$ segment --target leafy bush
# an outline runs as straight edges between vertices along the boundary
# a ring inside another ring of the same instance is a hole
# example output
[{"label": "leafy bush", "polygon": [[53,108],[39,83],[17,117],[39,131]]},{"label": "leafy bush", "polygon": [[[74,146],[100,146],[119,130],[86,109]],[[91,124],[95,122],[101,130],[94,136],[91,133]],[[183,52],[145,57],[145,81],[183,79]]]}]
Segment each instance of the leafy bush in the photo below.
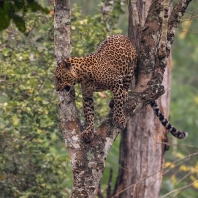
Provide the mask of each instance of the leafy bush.
[{"label": "leafy bush", "polygon": [[0,173],[0,191],[1,197],[50,197],[62,197],[68,194],[67,183],[70,179],[67,173],[69,160],[65,150],[65,146],[61,140],[62,136],[59,129],[59,123],[58,102],[54,90],[53,69],[54,71],[53,44],[53,15],[47,15],[28,13],[27,33],[23,34],[16,29],[15,25],[11,25],[11,27],[1,33],[1,43],[2,47],[0,50],[1,62],[0,60],[1,68],[0,77],[1,81],[0,92],[1,105],[0,114],[0,128],[2,132],[0,135]]}]

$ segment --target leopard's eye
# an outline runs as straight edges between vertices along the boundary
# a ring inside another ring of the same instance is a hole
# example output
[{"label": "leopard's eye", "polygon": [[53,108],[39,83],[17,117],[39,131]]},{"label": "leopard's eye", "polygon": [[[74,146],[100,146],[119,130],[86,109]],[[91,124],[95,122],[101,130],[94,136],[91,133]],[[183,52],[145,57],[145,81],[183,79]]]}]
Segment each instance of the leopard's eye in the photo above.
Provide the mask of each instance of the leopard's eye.
[{"label": "leopard's eye", "polygon": [[64,88],[68,93],[70,90],[70,86],[65,86]]}]

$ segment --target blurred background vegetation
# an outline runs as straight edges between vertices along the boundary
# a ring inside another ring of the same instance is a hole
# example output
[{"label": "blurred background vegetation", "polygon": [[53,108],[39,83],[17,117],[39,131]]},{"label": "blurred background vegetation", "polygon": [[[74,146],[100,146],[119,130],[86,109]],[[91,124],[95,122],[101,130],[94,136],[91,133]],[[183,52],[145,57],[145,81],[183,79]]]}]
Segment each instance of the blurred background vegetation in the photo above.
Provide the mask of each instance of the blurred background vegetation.
[{"label": "blurred background vegetation", "polygon": [[[25,0],[26,4],[17,4],[18,1],[0,1],[0,8],[0,98],[0,197],[10,198],[15,197],[23,198],[28,197],[68,197],[72,186],[72,174],[69,160],[59,125],[58,101],[55,92],[53,75],[55,66],[53,52],[53,5],[49,4],[50,0]],[[173,49],[173,60],[170,117],[171,122],[179,129],[190,132],[188,138],[182,141],[170,138],[171,145],[170,150],[166,153],[165,174],[161,191],[162,196],[175,189],[191,184],[188,188],[176,192],[166,197],[193,198],[197,197],[198,191],[198,149],[197,145],[198,139],[198,74],[196,70],[198,62],[198,31],[198,2],[192,1],[177,31]],[[127,1],[121,0],[115,0],[115,6],[113,12],[104,17],[100,11],[104,1],[98,0],[72,0],[71,23],[71,56],[82,56],[95,50],[98,44],[108,36],[117,33],[127,34]],[[118,169],[119,141],[119,136],[114,144],[108,157],[101,185],[103,194],[107,186],[110,168],[113,168],[113,181],[115,181]],[[95,93],[96,107],[96,128],[108,111],[108,103],[110,96],[109,92]],[[82,106],[80,88],[76,85],[76,102],[79,109],[79,114],[83,122]]]}]

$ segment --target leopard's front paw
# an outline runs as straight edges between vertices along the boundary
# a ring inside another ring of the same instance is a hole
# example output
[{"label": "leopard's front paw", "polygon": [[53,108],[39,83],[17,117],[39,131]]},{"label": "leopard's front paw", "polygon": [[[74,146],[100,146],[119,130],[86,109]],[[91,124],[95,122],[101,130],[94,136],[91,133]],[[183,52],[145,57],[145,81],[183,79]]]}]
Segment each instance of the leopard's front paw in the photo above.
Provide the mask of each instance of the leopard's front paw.
[{"label": "leopard's front paw", "polygon": [[126,122],[124,114],[120,114],[122,115],[114,115],[113,119],[114,119],[116,127],[121,130],[124,130],[126,126]]},{"label": "leopard's front paw", "polygon": [[81,133],[81,136],[84,142],[87,143],[91,142],[93,140],[94,136],[94,131],[92,130],[87,130],[87,129]]}]

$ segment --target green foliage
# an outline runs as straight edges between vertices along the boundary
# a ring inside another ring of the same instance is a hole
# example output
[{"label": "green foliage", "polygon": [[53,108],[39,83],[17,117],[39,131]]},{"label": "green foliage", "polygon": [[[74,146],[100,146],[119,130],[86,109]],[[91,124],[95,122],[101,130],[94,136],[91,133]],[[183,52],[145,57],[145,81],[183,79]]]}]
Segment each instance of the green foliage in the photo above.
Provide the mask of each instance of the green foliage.
[{"label": "green foliage", "polygon": [[[79,7],[75,4],[74,4],[71,16],[71,47],[71,52],[72,56],[83,56],[91,52],[95,51],[97,47],[100,43],[102,41],[109,36],[113,34],[117,34],[122,32],[121,31],[120,29],[115,28],[115,23],[117,22],[118,18],[119,11],[121,11],[116,8],[117,12],[108,16],[111,20],[107,23],[103,16],[100,12],[94,15],[95,16],[86,15],[84,18],[81,12]],[[115,8],[113,11],[114,12]]]},{"label": "green foliage", "polygon": [[65,144],[59,140],[62,136],[59,129],[59,123],[58,102],[54,91],[54,86],[53,73],[54,69],[53,44],[53,16],[36,13],[27,13],[27,17],[28,21],[27,26],[28,31],[25,35],[19,32],[15,27],[15,25],[11,25],[10,28],[1,32],[0,42],[2,47],[0,50],[0,61],[1,67],[0,76],[1,82],[0,91],[0,128],[1,132],[0,137],[0,191],[1,197],[68,197],[68,191],[67,186],[71,175],[68,171],[68,167],[69,160],[65,150]]},{"label": "green foliage", "polygon": [[5,29],[9,27],[11,20],[21,32],[25,32],[26,30],[26,24],[25,26],[26,17],[25,17],[27,12],[30,11],[34,12],[39,11],[43,12],[47,14],[49,12],[48,9],[45,8],[38,4],[39,3],[35,0],[1,0],[0,3],[0,31],[4,30]]}]

